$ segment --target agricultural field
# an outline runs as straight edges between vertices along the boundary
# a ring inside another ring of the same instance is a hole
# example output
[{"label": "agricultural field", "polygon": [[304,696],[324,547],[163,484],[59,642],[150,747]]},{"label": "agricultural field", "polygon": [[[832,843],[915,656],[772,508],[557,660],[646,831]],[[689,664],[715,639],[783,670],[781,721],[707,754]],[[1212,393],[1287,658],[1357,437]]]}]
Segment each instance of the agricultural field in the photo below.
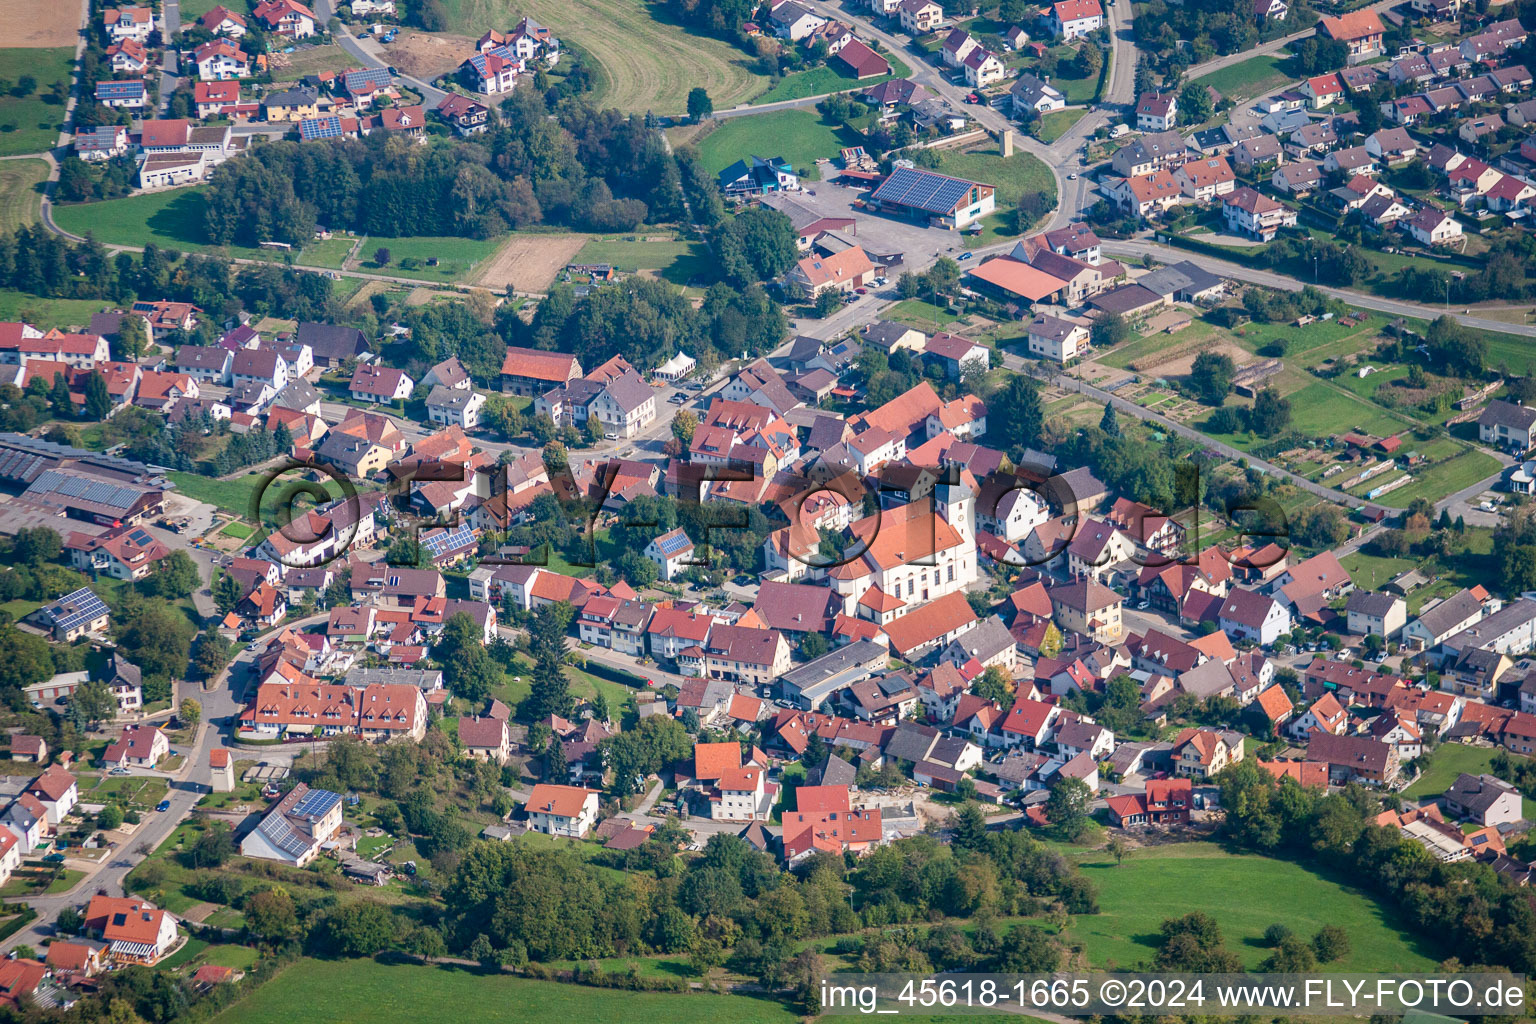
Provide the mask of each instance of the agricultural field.
[{"label": "agricultural field", "polygon": [[303,1006],[314,1024],[342,1024],[356,1019],[356,1007],[368,1006],[372,1024],[455,1024],[462,1019],[464,1007],[473,1005],[485,1024],[519,1024],[540,1020],[623,1020],[638,1024],[706,1024],[726,1020],[739,1024],[792,1024],[797,1017],[775,1001],[739,995],[644,993],[573,986],[486,973],[454,966],[387,965],[367,960],[341,961],[304,960],[288,969],[213,1019],[220,1024],[289,1024],[295,1006]]},{"label": "agricultural field", "polygon": [[574,259],[587,243],[587,236],[578,234],[533,234],[512,233],[490,257],[481,261],[471,283],[500,291],[511,289],[522,292],[546,292],[562,269]]},{"label": "agricultural field", "polygon": [[611,236],[589,238],[572,261],[584,264],[608,262],[622,272],[652,274],[679,286],[707,277],[711,269],[711,261],[705,245],[701,242],[678,238],[665,238],[658,236]]},{"label": "agricultural field", "polygon": [[1249,99],[1264,95],[1273,90],[1282,87],[1293,78],[1285,70],[1286,58],[1269,55],[1261,55],[1222,68],[1198,79],[1202,83],[1217,90],[1225,97],[1235,100]]},{"label": "agricultural field", "polygon": [[[1161,921],[1199,909],[1211,914],[1221,926],[1224,944],[1252,971],[1270,953],[1261,938],[1269,924],[1284,923],[1295,933],[1308,937],[1326,924],[1338,924],[1349,934],[1350,955],[1328,966],[1330,970],[1368,972],[1431,970],[1439,958],[1427,940],[1411,934],[1396,913],[1365,892],[1292,862],[1255,855],[1229,853],[1211,843],[1182,843],[1136,850],[1119,866],[1102,851],[1062,850],[1098,888],[1101,913],[1073,918],[1066,936],[1083,944],[1091,965],[1126,970],[1153,957]],[[1274,893],[1286,893],[1286,899],[1275,900]]]},{"label": "agricultural field", "polygon": [[701,164],[705,171],[715,175],[737,161],[754,154],[765,157],[782,156],[805,177],[816,179],[816,160],[834,158],[842,147],[858,144],[858,139],[841,127],[828,124],[812,109],[789,109],[766,114],[723,121],[698,144]]},{"label": "agricultural field", "polygon": [[768,88],[768,78],[752,69],[753,57],[726,42],[689,31],[669,21],[661,4],[614,0],[444,0],[451,30],[476,38],[489,27],[511,28],[521,16],[527,15],[551,27],[555,35],[581,49],[596,80],[591,102],[597,108],[614,107],[624,112],[675,115],[685,112],[687,92],[700,85],[707,90],[716,109],[725,109],[750,100]]},{"label": "agricultural field", "polygon": [[41,160],[13,160],[0,162],[0,231],[11,231],[18,227],[34,223],[39,219],[41,208],[41,185],[46,181],[49,171],[47,163]]},{"label": "agricultural field", "polygon": [[79,33],[80,10],[68,4],[40,4],[35,0],[0,0],[0,22],[7,26],[6,39],[10,46],[21,48],[37,48],[46,49],[74,47]]},{"label": "agricultural field", "polygon": [[[65,109],[62,101],[55,102],[55,86],[62,82],[66,90],[72,74],[74,51],[71,45],[52,48],[0,47],[0,78],[7,89],[0,97],[0,156],[40,153],[53,148],[57,143]],[[30,24],[36,20],[35,11],[29,9],[26,15],[13,20],[9,24]],[[64,11],[72,24],[77,24],[78,8]],[[52,25],[52,15],[43,15],[42,22],[45,27]],[[31,91],[24,90],[22,78],[31,79]],[[7,33],[7,41],[14,41],[14,36]]]}]

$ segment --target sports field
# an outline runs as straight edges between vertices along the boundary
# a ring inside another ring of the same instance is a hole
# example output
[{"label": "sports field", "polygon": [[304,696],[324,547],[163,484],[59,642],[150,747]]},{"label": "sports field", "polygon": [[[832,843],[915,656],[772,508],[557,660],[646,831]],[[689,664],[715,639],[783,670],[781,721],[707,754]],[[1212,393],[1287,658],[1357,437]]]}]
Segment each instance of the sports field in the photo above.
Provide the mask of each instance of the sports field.
[{"label": "sports field", "polygon": [[1271,952],[1262,943],[1263,932],[1271,923],[1284,923],[1295,933],[1309,937],[1327,923],[1342,926],[1350,938],[1350,955],[1326,967],[1339,971],[1414,971],[1432,969],[1438,958],[1430,944],[1410,934],[1395,912],[1364,892],[1287,861],[1246,854],[1231,854],[1209,843],[1184,843],[1136,850],[1119,866],[1103,851],[1067,852],[1099,890],[1100,914],[1075,917],[1067,930],[1068,938],[1083,942],[1090,965],[1128,969],[1155,956],[1160,922],[1198,909],[1211,914],[1221,926],[1224,944],[1252,970]]},{"label": "sports field", "polygon": [[364,1006],[369,1024],[461,1024],[468,1006],[481,1024],[524,1024],[554,1020],[589,1021],[622,1020],[632,1024],[794,1024],[795,1016],[775,1001],[735,995],[646,993],[594,988],[530,980],[462,968],[380,964],[369,960],[334,961],[306,960],[289,967],[250,996],[213,1018],[220,1024],[292,1024],[295,1007],[301,1007],[309,1024],[352,1024]]},{"label": "sports field", "polygon": [[803,177],[808,170],[814,178],[816,159],[833,158],[843,146],[858,144],[849,132],[825,123],[819,114],[810,109],[791,109],[723,121],[698,144],[702,168],[713,175],[739,160],[755,155],[767,158],[783,156]]},{"label": "sports field", "polygon": [[612,107],[628,112],[673,115],[685,113],[687,92],[700,85],[708,91],[716,110],[746,102],[765,90],[769,80],[751,69],[752,57],[723,41],[691,33],[670,22],[661,4],[630,0],[444,0],[452,30],[477,37],[489,27],[511,28],[524,14],[549,26],[555,35],[576,45],[588,56],[597,83],[591,102],[597,108]]},{"label": "sports field", "polygon": [[[56,146],[65,111],[63,102],[53,102],[55,84],[61,82],[67,86],[71,78],[74,53],[73,47],[41,48],[14,47],[0,49],[0,79],[7,83],[7,91],[0,94],[0,156],[40,153]],[[31,90],[24,87],[22,78],[31,78]]]},{"label": "sports field", "polygon": [[23,225],[34,223],[39,219],[42,197],[39,187],[46,180],[49,170],[47,163],[42,160],[13,160],[0,162],[0,230],[9,231]]}]

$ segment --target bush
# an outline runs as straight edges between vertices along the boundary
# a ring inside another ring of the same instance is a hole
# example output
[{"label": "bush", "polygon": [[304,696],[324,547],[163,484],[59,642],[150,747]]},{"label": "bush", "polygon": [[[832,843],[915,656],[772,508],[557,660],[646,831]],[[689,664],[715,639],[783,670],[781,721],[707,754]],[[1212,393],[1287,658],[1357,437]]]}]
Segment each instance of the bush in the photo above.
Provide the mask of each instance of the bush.
[{"label": "bush", "polygon": [[1273,948],[1278,947],[1282,941],[1293,934],[1289,927],[1281,923],[1276,923],[1269,926],[1264,933],[1263,940],[1266,946]]}]

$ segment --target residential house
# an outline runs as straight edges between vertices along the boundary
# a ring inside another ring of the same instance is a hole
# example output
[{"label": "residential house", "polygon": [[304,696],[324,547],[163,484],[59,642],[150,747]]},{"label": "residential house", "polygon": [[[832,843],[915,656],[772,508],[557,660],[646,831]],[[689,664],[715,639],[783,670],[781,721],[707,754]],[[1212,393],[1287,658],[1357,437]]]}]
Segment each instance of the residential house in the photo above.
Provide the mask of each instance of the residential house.
[{"label": "residential house", "polygon": [[1178,122],[1178,107],[1176,94],[1172,91],[1166,92],[1154,91],[1140,94],[1136,106],[1137,126],[1138,130],[1160,132],[1174,129]]},{"label": "residential house", "polygon": [[1084,36],[1104,26],[1103,10],[1098,0],[1061,0],[1052,5],[1045,17],[1046,23],[1056,37],[1067,40]]},{"label": "residential house", "polygon": [[596,823],[599,806],[599,791],[578,787],[542,783],[533,787],[525,806],[529,829],[550,835],[583,839]]}]

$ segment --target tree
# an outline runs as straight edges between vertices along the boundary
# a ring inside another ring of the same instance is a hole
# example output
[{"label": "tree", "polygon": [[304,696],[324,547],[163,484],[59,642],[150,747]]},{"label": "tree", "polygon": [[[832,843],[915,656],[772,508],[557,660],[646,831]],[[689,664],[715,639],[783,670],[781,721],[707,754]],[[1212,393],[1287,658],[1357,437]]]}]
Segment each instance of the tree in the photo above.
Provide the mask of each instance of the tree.
[{"label": "tree", "polygon": [[1344,512],[1332,503],[1318,502],[1302,508],[1290,519],[1291,540],[1306,547],[1319,549],[1336,547],[1348,537],[1350,529]]},{"label": "tree", "polygon": [[297,910],[291,897],[285,889],[275,887],[250,894],[240,906],[247,927],[254,936],[273,942],[280,942],[296,935],[299,929]]},{"label": "tree", "polygon": [[[568,692],[568,681],[563,666],[565,655],[565,623],[562,619],[561,605],[543,605],[536,612],[530,628],[530,648],[535,660],[530,694],[518,707],[521,716],[530,721],[539,721],[550,715],[567,715],[575,704]],[[568,615],[570,608],[567,604],[565,610]]]},{"label": "tree", "polygon": [[[187,667],[191,642],[197,631],[180,609],[167,603],[162,599],[152,598],[143,601],[138,607],[125,609],[117,624],[118,643],[123,655],[142,669],[145,678],[161,684],[162,692],[168,693],[167,681],[183,674]],[[145,700],[164,699],[151,697],[154,688],[146,687]]]},{"label": "tree", "polygon": [[1214,114],[1214,105],[1205,85],[1196,79],[1186,84],[1180,93],[1178,103],[1180,120],[1185,124],[1199,124],[1209,119]]},{"label": "tree", "polygon": [[558,735],[551,735],[544,761],[544,781],[563,784],[569,780],[569,768],[562,741]]},{"label": "tree", "polygon": [[115,717],[118,707],[116,699],[104,681],[88,680],[80,685],[68,698],[67,717],[77,729],[86,730]]},{"label": "tree", "polygon": [[215,605],[221,613],[226,615],[237,606],[242,595],[242,589],[239,581],[229,574],[220,572],[214,580],[211,590]]},{"label": "tree", "polygon": [[147,327],[144,320],[137,316],[126,316],[121,320],[118,331],[117,346],[121,354],[129,361],[136,360],[148,346]]},{"label": "tree", "polygon": [[173,550],[169,556],[162,559],[156,564],[149,581],[153,593],[168,600],[180,600],[188,597],[198,589],[201,583],[201,577],[196,562],[184,550]]},{"label": "tree", "polygon": [[434,648],[434,657],[443,665],[444,681],[455,694],[473,702],[482,701],[500,680],[501,672],[485,643],[482,627],[467,613],[459,612],[447,617]]},{"label": "tree", "polygon": [[1112,402],[1106,402],[1100,424],[1100,428],[1108,437],[1119,438],[1121,434],[1116,412]]},{"label": "tree", "polygon": [[1222,404],[1231,385],[1236,368],[1233,359],[1224,353],[1205,351],[1198,354],[1193,363],[1190,376],[1190,383],[1202,400],[1211,405],[1218,406]]},{"label": "tree", "polygon": [[800,643],[800,652],[802,657],[807,660],[812,660],[826,654],[829,648],[827,640],[821,633],[813,632],[807,632]]},{"label": "tree", "polygon": [[1049,622],[1046,626],[1039,650],[1042,658],[1053,658],[1059,654],[1063,644],[1063,638],[1059,629],[1055,626],[1054,622]]},{"label": "tree", "polygon": [[686,446],[690,445],[698,424],[697,416],[688,409],[680,409],[674,417],[671,429],[674,437],[681,445]]},{"label": "tree", "polygon": [[711,116],[713,112],[713,105],[706,89],[700,85],[691,89],[687,97],[687,114],[695,124]]},{"label": "tree", "polygon": [[223,821],[213,821],[208,824],[191,848],[190,855],[192,866],[196,868],[220,866],[236,853],[232,827]]},{"label": "tree", "polygon": [[1089,41],[1084,40],[1075,57],[1074,64],[1080,78],[1087,78],[1097,75],[1101,70],[1103,63],[1103,56],[1097,45]]},{"label": "tree", "polygon": [[200,679],[207,680],[216,678],[229,662],[231,655],[231,647],[226,637],[215,628],[205,631],[198,639],[193,649],[191,663],[192,672]]},{"label": "tree", "polygon": [[1091,343],[1098,348],[1107,348],[1125,342],[1130,336],[1130,326],[1125,317],[1118,313],[1114,313],[1094,323],[1090,331]]},{"label": "tree", "polygon": [[84,386],[85,402],[85,414],[87,418],[99,421],[105,420],[112,411],[112,400],[104,377],[98,372],[92,372],[86,379]]},{"label": "tree", "polygon": [[1067,842],[1076,842],[1086,832],[1089,824],[1089,813],[1093,797],[1091,790],[1082,779],[1058,777],[1051,789],[1046,808],[1046,813],[1052,825]]},{"label": "tree", "polygon": [[333,907],[321,919],[316,929],[321,947],[337,957],[370,957],[391,947],[396,934],[397,924],[391,912],[382,905],[367,899]]},{"label": "tree", "polygon": [[836,289],[827,289],[817,295],[814,302],[814,308],[817,318],[824,319],[830,316],[844,305],[844,295]]},{"label": "tree", "polygon": [[1267,387],[1259,391],[1248,417],[1250,428],[1261,437],[1270,438],[1277,436],[1289,426],[1291,418],[1291,406],[1289,400],[1281,397],[1273,387]]},{"label": "tree", "polygon": [[1343,928],[1337,925],[1326,925],[1313,936],[1311,945],[1318,961],[1325,963],[1334,962],[1348,955],[1350,951],[1349,939]]},{"label": "tree", "polygon": [[200,702],[192,698],[185,698],[178,704],[178,719],[185,725],[189,726],[198,724],[201,720],[202,708]]},{"label": "tree", "polygon": [[123,810],[115,804],[108,804],[97,814],[97,828],[106,831],[115,830],[123,822]]},{"label": "tree", "polygon": [[968,801],[951,817],[951,826],[953,830],[953,844],[956,848],[964,850],[976,850],[981,849],[986,839],[986,824],[985,815],[978,804]]},{"label": "tree", "polygon": [[994,665],[988,667],[975,682],[972,687],[973,692],[984,699],[992,701],[997,704],[1006,706],[1012,701],[1013,691],[1012,680],[1001,666]]},{"label": "tree", "polygon": [[1293,934],[1290,928],[1284,924],[1277,922],[1267,927],[1264,933],[1263,940],[1265,945],[1272,948],[1278,947],[1280,943]]},{"label": "tree", "polygon": [[1040,399],[1038,383],[1023,374],[1014,374],[1010,378],[990,419],[995,423],[998,439],[1012,451],[1032,447],[1038,443],[1044,422],[1044,412]]},{"label": "tree", "polygon": [[1130,851],[1129,845],[1125,839],[1117,834],[1110,837],[1106,845],[1106,852],[1115,859],[1117,866],[1121,865],[1125,857]]},{"label": "tree", "polygon": [[77,934],[84,927],[84,919],[82,914],[75,908],[71,906],[65,906],[58,914],[55,920],[56,929],[63,934]]},{"label": "tree", "polygon": [[386,267],[390,264],[392,255],[389,248],[382,246],[376,249],[374,256],[374,261],[377,266],[381,268]]},{"label": "tree", "polygon": [[1475,377],[1485,372],[1487,357],[1487,344],[1481,335],[1464,326],[1447,315],[1443,315],[1432,322],[1425,336],[1430,361],[1446,373],[1463,377]]}]

